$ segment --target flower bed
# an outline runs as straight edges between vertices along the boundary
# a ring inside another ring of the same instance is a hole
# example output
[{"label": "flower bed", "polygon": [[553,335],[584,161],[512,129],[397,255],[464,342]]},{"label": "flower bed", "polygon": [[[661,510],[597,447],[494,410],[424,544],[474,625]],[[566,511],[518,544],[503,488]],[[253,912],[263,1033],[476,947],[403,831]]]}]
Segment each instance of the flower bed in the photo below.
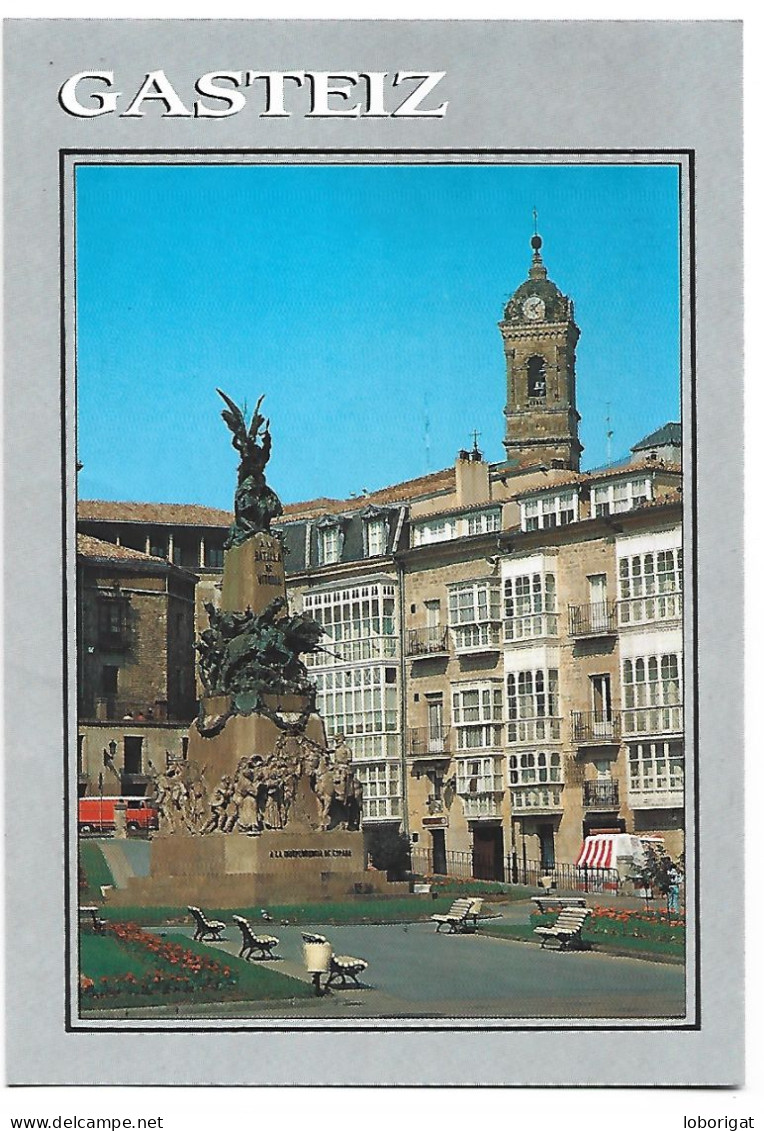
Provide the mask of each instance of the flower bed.
[{"label": "flower bed", "polygon": [[230,967],[183,945],[162,939],[131,923],[116,923],[106,929],[120,947],[133,955],[135,968],[122,973],[108,973],[93,979],[83,972],[80,979],[80,987],[84,999],[100,999],[134,995],[179,994],[185,996],[230,990],[236,988],[237,980]]},{"label": "flower bed", "polygon": [[[652,942],[685,943],[685,920],[683,916],[672,914],[670,921],[665,912],[652,911],[622,910],[618,908],[595,906],[586,921],[585,930],[589,934],[617,939],[631,938],[647,940]],[[556,919],[556,913],[534,911],[530,917],[532,926],[553,923]]]}]

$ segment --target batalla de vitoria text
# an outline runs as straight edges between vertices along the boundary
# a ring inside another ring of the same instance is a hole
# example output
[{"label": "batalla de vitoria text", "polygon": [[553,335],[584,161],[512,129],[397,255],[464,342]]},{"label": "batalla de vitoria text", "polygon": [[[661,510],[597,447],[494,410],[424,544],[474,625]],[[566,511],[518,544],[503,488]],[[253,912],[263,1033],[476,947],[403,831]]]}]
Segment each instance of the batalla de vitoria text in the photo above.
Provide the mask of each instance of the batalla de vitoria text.
[{"label": "batalla de vitoria text", "polygon": [[310,118],[444,118],[449,101],[439,101],[433,93],[447,72],[411,71],[384,72],[376,71],[211,71],[197,78],[190,96],[177,90],[162,69],[146,73],[136,91],[115,90],[115,71],[82,71],[69,77],[59,89],[59,103],[66,112],[79,118],[95,118],[110,114],[130,118],[142,118],[153,103],[158,105],[152,112],[168,118],[226,118],[239,113],[252,101],[260,118],[287,118],[295,114]]}]

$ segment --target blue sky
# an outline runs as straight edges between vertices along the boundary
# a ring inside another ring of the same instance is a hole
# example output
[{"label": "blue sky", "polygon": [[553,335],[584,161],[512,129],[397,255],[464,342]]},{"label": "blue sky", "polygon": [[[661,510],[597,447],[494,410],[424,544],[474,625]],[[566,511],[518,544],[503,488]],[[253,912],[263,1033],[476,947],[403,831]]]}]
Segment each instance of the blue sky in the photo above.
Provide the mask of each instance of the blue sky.
[{"label": "blue sky", "polygon": [[584,468],[605,464],[608,404],[614,458],[665,421],[679,419],[679,267],[677,170],[658,166],[140,166],[83,166],[76,173],[78,440],[80,497],[232,506],[236,462],[215,386],[252,408],[262,392],[274,439],[268,479],[284,502],[370,490],[449,465],[477,428],[486,459],[502,460],[506,377],[499,322],[506,299],[527,276],[535,205],[549,277],[573,299],[581,337],[576,358]]}]

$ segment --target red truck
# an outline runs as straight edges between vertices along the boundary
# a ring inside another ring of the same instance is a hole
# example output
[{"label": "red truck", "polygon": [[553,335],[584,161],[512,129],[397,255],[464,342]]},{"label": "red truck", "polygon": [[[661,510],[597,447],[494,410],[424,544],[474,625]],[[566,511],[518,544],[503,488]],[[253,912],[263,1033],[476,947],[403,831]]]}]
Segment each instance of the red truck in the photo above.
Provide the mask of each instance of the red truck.
[{"label": "red truck", "polygon": [[113,832],[115,828],[115,804],[120,803],[126,804],[126,822],[128,830],[135,831],[155,830],[158,826],[158,813],[146,799],[131,797],[94,797],[79,798],[78,824],[80,832]]}]

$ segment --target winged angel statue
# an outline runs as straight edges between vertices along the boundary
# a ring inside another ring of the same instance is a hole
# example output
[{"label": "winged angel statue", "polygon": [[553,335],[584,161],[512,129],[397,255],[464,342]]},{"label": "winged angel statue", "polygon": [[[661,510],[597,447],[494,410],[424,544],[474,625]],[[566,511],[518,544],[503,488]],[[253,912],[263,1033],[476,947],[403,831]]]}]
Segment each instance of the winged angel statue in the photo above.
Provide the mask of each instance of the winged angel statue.
[{"label": "winged angel statue", "polygon": [[225,543],[226,550],[240,544],[256,533],[270,533],[270,522],[283,513],[282,504],[273,490],[267,485],[264,470],[270,456],[272,442],[269,427],[269,421],[259,412],[264,396],[259,398],[248,429],[241,409],[221,390],[216,390],[228,406],[221,414],[232,434],[232,444],[240,456],[240,460],[234,506],[235,519]]}]

